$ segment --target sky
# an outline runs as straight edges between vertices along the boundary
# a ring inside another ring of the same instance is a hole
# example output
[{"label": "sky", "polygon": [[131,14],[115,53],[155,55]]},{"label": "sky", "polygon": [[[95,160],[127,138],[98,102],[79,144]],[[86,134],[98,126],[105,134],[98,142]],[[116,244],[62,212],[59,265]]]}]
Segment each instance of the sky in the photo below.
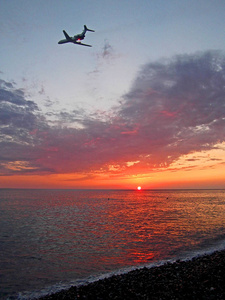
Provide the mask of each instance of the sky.
[{"label": "sky", "polygon": [[[182,188],[225,188],[225,2],[221,0],[122,0],[77,1],[71,0],[14,0],[0,1],[0,188],[107,188],[132,189],[141,186],[145,189]],[[82,32],[84,24],[95,32],[87,32],[84,43],[91,44],[92,48],[69,44],[58,45],[58,41],[64,38],[63,29],[71,36]]]}]

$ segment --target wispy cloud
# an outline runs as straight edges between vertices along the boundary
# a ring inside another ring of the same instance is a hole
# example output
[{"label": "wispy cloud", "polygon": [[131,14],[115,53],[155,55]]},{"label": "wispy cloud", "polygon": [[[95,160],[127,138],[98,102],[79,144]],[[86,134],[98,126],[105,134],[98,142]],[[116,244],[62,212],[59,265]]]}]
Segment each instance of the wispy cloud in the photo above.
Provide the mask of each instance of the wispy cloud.
[{"label": "wispy cloud", "polygon": [[[88,115],[83,111],[62,112],[54,115],[56,122],[49,122],[48,117],[41,112],[34,100],[29,100],[22,89],[17,89],[13,83],[0,80],[0,170],[2,175],[41,173],[63,173],[106,172],[118,173],[135,172],[140,168],[150,171],[155,169],[166,168],[178,160],[181,156],[200,151],[214,149],[217,144],[225,141],[225,55],[221,52],[213,51],[189,55],[181,55],[168,59],[146,64],[139,73],[131,89],[123,98],[119,106],[101,115],[97,114]],[[105,56],[111,48],[106,45]]]},{"label": "wispy cloud", "polygon": [[112,44],[111,46],[108,40],[105,40],[104,43],[104,45],[102,49],[101,53],[98,54],[98,57],[101,58],[106,59],[113,58],[115,54],[114,55],[114,50]]},{"label": "wispy cloud", "polygon": [[113,47],[109,42],[109,41],[105,39],[104,42],[104,44],[101,49],[96,55],[97,60],[96,61],[96,66],[94,70],[88,73],[89,77],[91,75],[97,76],[96,75],[102,72],[102,69],[105,64],[107,64],[107,65],[114,61],[118,56],[115,52]]}]

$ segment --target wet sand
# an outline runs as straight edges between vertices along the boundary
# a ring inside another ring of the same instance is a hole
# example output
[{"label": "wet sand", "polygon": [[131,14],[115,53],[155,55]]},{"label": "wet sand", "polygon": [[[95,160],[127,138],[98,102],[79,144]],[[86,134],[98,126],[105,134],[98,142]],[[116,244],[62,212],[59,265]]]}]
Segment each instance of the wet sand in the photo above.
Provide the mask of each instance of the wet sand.
[{"label": "wet sand", "polygon": [[138,269],[130,272],[126,274],[114,276],[82,286],[76,287],[72,287],[68,290],[61,291],[55,294],[39,298],[43,300],[70,299],[83,299],[104,300],[115,299],[119,300],[130,299],[128,300],[137,299],[186,299],[225,299],[225,250],[215,252],[211,255],[207,255],[196,258],[189,261],[178,261],[174,263],[169,263],[159,267]]}]

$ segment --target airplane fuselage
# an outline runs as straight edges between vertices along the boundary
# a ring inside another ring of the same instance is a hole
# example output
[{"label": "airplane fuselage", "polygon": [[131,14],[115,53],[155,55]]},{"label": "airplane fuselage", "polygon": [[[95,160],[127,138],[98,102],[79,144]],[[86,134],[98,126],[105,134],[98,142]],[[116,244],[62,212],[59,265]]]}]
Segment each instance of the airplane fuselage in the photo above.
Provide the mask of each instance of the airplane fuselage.
[{"label": "airplane fuselage", "polygon": [[69,41],[66,39],[62,39],[64,40],[60,40],[58,43],[58,44],[62,44],[71,42],[73,41]]},{"label": "airplane fuselage", "polygon": [[83,40],[85,36],[84,32],[83,34],[78,34],[73,37],[74,40]]},{"label": "airplane fuselage", "polygon": [[77,35],[73,37],[70,37],[69,41],[68,39],[64,39],[59,41],[58,44],[69,43],[70,42],[74,43],[79,42],[79,41],[84,39],[84,38],[82,35],[81,37]]},{"label": "airplane fuselage", "polygon": [[71,38],[69,40],[67,39],[62,40],[58,42],[58,44],[73,43],[75,44],[84,39],[84,37],[78,37],[76,34],[73,38],[71,35]]}]

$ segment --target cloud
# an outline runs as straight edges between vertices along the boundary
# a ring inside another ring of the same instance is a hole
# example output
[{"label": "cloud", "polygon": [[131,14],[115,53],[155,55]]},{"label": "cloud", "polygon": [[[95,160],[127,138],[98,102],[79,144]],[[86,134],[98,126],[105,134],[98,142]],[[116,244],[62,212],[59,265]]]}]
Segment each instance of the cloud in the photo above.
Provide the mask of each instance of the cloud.
[{"label": "cloud", "polygon": [[33,166],[33,169],[39,169],[35,163],[38,151],[38,146],[40,142],[38,138],[33,136],[32,132],[39,130],[45,130],[48,126],[43,120],[45,119],[39,113],[38,107],[34,101],[26,100],[24,92],[22,89],[16,89],[14,83],[8,82],[1,80],[0,84],[0,154],[1,170],[3,174],[11,174],[14,165],[16,171],[20,169],[30,169],[28,165]]},{"label": "cloud", "polygon": [[137,77],[131,90],[125,97],[123,104],[120,111],[120,116],[128,123],[133,124],[137,124],[140,143],[143,146],[142,153],[146,152],[152,156],[147,159],[153,166],[163,164],[167,165],[180,156],[195,151],[199,151],[212,149],[216,143],[224,141],[225,121],[225,57],[221,52],[215,51],[207,52],[190,55],[183,55],[177,56],[169,60],[165,60],[145,65]]},{"label": "cloud", "polygon": [[[0,135],[0,153],[1,165],[0,170],[2,175],[23,174],[35,173],[39,174],[54,173],[102,173],[107,172],[128,174],[137,173],[141,169],[145,172],[167,168],[183,156],[191,153],[214,149],[220,143],[225,142],[225,55],[217,50],[189,55],[182,55],[146,64],[140,71],[131,89],[123,98],[120,105],[103,114],[95,113],[88,115],[85,111],[77,110],[69,112],[51,113],[44,115],[38,108],[34,101],[27,99],[23,90],[16,89],[14,84],[0,80],[0,86]],[[55,121],[51,123],[47,117],[53,113]]]},{"label": "cloud", "polygon": [[114,56],[114,52],[113,48],[109,43],[107,39],[106,41],[105,39],[103,48],[102,50],[101,57],[105,59],[105,58],[109,58]]},{"label": "cloud", "polygon": [[109,43],[109,41],[105,39],[104,42],[104,44],[100,51],[97,53],[96,54],[97,61],[96,62],[96,66],[93,71],[89,72],[88,75],[95,76],[101,73],[102,73],[103,69],[104,66],[107,65],[107,68],[113,61],[119,57],[119,55],[115,53],[113,46]]}]

